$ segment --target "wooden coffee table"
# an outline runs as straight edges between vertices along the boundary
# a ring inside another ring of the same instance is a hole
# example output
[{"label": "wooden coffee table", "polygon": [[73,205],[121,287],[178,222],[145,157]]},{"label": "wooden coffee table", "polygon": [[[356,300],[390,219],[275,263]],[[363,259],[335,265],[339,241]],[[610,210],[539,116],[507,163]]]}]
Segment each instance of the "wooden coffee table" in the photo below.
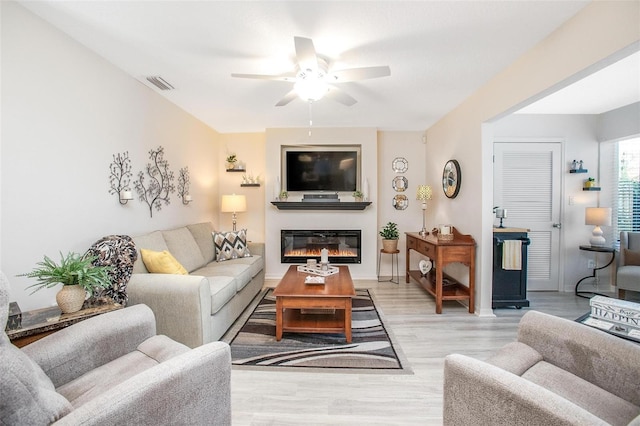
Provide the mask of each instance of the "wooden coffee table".
[{"label": "wooden coffee table", "polygon": [[352,341],[351,325],[352,299],[355,295],[355,289],[347,266],[339,266],[339,273],[325,277],[325,284],[305,284],[305,278],[310,274],[297,271],[297,265],[292,265],[274,291],[276,299],[276,340],[280,342],[283,332],[314,333],[344,333],[348,344]]}]

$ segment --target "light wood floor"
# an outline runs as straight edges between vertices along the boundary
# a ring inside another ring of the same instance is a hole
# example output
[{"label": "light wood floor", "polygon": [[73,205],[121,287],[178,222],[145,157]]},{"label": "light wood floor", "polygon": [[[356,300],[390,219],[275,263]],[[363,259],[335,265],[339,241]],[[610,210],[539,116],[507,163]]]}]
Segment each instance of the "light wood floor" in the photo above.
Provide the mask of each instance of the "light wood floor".
[{"label": "light wood floor", "polygon": [[[460,353],[484,360],[494,351],[509,342],[515,340],[517,325],[522,315],[532,309],[571,319],[575,319],[589,310],[588,299],[578,298],[569,293],[531,292],[528,296],[532,307],[518,310],[511,308],[495,310],[497,318],[478,318],[457,302],[445,302],[442,315],[436,315],[434,299],[414,283],[406,284],[401,280],[400,285],[373,281],[357,281],[356,287],[370,289],[390,331],[394,336],[413,371],[410,375],[388,374],[326,373],[232,370],[232,408],[234,425],[436,425],[442,424],[443,359],[449,353]],[[266,286],[273,286],[277,283],[267,281]]]}]

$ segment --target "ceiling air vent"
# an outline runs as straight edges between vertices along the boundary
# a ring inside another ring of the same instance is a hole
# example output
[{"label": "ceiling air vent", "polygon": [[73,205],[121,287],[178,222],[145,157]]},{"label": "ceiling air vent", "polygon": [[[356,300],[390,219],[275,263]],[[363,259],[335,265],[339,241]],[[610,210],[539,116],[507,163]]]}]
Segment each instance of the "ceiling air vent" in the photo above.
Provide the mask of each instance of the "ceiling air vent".
[{"label": "ceiling air vent", "polygon": [[145,79],[155,86],[161,90],[173,90],[175,86],[173,86],[161,77],[159,76],[149,76]]}]

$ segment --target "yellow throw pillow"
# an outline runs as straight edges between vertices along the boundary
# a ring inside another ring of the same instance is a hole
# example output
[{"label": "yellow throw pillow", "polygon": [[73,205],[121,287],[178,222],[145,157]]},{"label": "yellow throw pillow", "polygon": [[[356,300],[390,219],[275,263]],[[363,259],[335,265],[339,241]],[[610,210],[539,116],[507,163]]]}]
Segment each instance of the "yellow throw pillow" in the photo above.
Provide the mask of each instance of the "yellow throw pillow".
[{"label": "yellow throw pillow", "polygon": [[166,250],[160,252],[144,249],[140,249],[142,259],[148,271],[152,273],[175,274],[187,275],[188,273],[186,269]]}]

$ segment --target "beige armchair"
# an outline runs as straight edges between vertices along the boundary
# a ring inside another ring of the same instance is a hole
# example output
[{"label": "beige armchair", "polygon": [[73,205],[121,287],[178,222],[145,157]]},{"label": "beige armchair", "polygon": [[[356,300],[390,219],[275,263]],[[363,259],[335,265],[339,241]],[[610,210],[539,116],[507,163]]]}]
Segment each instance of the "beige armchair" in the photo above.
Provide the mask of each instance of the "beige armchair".
[{"label": "beige armchair", "polygon": [[640,297],[640,232],[630,232],[622,231],[620,234],[620,252],[617,273],[617,277],[616,284],[618,288],[618,296],[621,300],[627,298],[627,291],[637,292],[636,297]]},{"label": "beige armchair", "polygon": [[445,358],[444,375],[444,425],[640,425],[640,345],[579,323],[534,311],[525,314],[520,322],[517,341],[506,345],[485,362],[458,354],[449,355]]},{"label": "beige armchair", "polygon": [[225,343],[215,342],[192,349],[156,333],[154,316],[150,309],[142,304],[87,319],[19,349],[11,344],[4,330],[8,319],[9,286],[5,276],[0,272],[0,349],[0,424],[49,425],[122,425],[126,424],[147,425],[171,424],[226,425],[231,424],[230,391],[231,361],[229,347]]}]

